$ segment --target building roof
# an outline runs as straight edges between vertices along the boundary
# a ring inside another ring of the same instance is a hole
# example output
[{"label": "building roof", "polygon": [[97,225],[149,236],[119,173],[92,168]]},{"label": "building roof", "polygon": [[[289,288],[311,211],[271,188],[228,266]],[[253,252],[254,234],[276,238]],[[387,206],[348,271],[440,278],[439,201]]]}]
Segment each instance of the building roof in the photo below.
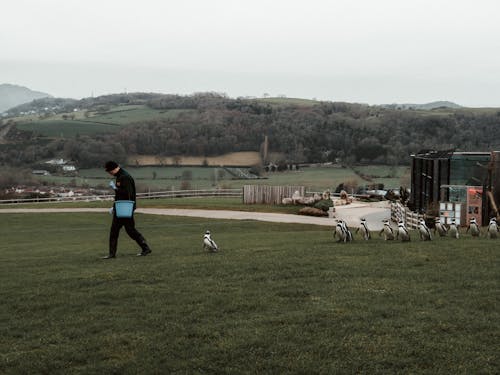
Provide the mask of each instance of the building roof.
[{"label": "building roof", "polygon": [[421,150],[415,154],[411,155],[413,157],[423,158],[430,159],[444,159],[442,158],[449,159],[454,153],[454,149],[449,149],[451,150],[444,150],[440,151],[434,150]]}]

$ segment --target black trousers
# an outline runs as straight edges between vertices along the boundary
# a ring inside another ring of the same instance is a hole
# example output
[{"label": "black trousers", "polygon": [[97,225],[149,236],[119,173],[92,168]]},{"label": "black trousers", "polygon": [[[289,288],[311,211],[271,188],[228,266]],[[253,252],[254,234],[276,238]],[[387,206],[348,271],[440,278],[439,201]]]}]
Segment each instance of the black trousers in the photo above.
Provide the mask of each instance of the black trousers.
[{"label": "black trousers", "polygon": [[117,218],[116,215],[113,215],[113,220],[110,231],[109,242],[109,253],[111,256],[115,256],[117,251],[117,247],[119,234],[122,227],[125,227],[126,232],[130,238],[134,240],[141,247],[142,251],[148,250],[149,248],[146,241],[142,235],[135,227],[135,223],[134,218]]}]

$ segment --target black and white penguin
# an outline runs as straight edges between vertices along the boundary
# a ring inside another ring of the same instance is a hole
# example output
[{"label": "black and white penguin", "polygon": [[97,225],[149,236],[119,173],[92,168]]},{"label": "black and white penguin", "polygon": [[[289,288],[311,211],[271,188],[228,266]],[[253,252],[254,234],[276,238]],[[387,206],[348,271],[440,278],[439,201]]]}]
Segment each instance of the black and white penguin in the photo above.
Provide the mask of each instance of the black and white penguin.
[{"label": "black and white penguin", "polygon": [[364,240],[368,240],[371,239],[371,235],[367,225],[366,219],[364,218],[362,218],[360,224],[360,225],[356,230],[356,234],[358,231],[362,233],[361,234]]},{"label": "black and white penguin", "polygon": [[218,247],[216,243],[211,239],[211,235],[209,230],[208,229],[205,233],[203,240],[203,249],[212,252],[216,252],[218,251]]},{"label": "black and white penguin", "polygon": [[353,237],[352,233],[349,228],[346,221],[344,220],[343,219],[342,223],[345,234],[346,240],[345,242],[349,242],[353,241]]},{"label": "black and white penguin", "polygon": [[470,220],[470,222],[468,227],[466,231],[466,234],[470,230],[472,238],[473,237],[479,237],[481,233],[479,226],[477,223],[477,222],[476,218],[472,217]]},{"label": "black and white penguin", "polygon": [[418,229],[421,241],[428,241],[432,240],[432,237],[430,229],[427,226],[424,220],[422,218],[419,222]]},{"label": "black and white penguin", "polygon": [[458,239],[459,237],[459,228],[456,223],[455,220],[456,219],[451,219],[451,223],[450,223],[448,231],[450,235],[450,237]]},{"label": "black and white penguin", "polygon": [[403,221],[401,219],[398,223],[398,229],[396,237],[401,239],[402,242],[405,242],[410,241],[410,235]]},{"label": "black and white penguin", "polygon": [[437,231],[440,237],[442,237],[446,236],[448,231],[447,229],[441,221],[439,217],[437,217],[435,218],[435,222],[434,235],[436,232]]},{"label": "black and white penguin", "polygon": [[492,239],[496,239],[498,236],[499,228],[497,223],[496,218],[491,218],[488,226],[487,233],[489,238]]},{"label": "black and white penguin", "polygon": [[394,240],[395,237],[393,228],[392,228],[388,219],[384,219],[383,222],[384,223],[383,226],[382,230],[379,232],[379,236],[383,234],[384,234],[384,240]]},{"label": "black and white penguin", "polygon": [[345,242],[345,234],[343,226],[343,222],[342,219],[338,219],[333,234],[333,238],[338,237],[337,243],[338,242]]},{"label": "black and white penguin", "polygon": [[337,242],[348,242],[352,241],[352,234],[349,229],[348,230],[347,223],[343,220],[338,218],[334,233],[334,238],[338,236],[338,238]]}]

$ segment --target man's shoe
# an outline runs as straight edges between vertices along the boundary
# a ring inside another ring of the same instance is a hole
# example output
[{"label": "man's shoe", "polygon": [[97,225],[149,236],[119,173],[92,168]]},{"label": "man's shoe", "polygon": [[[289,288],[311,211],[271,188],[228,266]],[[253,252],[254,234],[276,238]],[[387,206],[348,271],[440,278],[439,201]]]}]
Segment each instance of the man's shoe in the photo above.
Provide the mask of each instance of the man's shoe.
[{"label": "man's shoe", "polygon": [[115,257],[115,255],[109,255],[102,257],[102,259],[114,259]]},{"label": "man's shoe", "polygon": [[146,256],[152,252],[151,249],[148,249],[144,250],[140,253],[137,254],[137,256]]}]

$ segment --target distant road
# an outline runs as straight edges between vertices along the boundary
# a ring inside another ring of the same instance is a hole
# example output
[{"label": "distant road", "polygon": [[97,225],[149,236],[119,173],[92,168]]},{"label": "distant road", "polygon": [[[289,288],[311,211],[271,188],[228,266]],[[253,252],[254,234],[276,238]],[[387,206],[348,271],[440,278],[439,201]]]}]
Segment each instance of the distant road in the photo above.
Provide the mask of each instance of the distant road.
[{"label": "distant road", "polygon": [[[335,218],[316,217],[289,214],[239,211],[221,210],[177,209],[149,208],[139,208],[135,212],[145,214],[175,216],[181,216],[216,219],[253,220],[269,222],[306,224],[328,226],[333,227],[336,223]],[[386,203],[382,202],[376,205],[357,203],[349,205],[336,207],[336,218],[341,218],[347,221],[349,227],[357,227],[362,216],[367,220],[370,230],[374,231],[382,229],[382,219],[386,218],[390,218],[390,209]],[[50,213],[73,212],[82,213],[82,212],[105,213],[109,212],[107,208],[10,208],[6,209],[0,209],[0,213]]]}]

